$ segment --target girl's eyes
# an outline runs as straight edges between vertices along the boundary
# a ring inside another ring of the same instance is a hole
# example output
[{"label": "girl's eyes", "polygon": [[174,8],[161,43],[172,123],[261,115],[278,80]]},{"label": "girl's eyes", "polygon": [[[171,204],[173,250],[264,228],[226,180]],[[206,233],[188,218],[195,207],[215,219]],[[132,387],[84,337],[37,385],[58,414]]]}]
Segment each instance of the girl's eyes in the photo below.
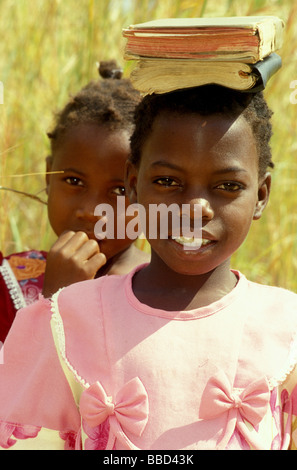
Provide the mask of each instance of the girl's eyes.
[{"label": "girl's eyes", "polygon": [[235,192],[240,190],[243,189],[243,185],[239,183],[235,182],[225,182],[223,183],[222,183],[217,186],[216,185],[216,189],[220,189],[231,192]]},{"label": "girl's eyes", "polygon": [[74,186],[84,186],[84,184],[82,180],[80,178],[76,177],[66,177],[64,181],[68,184]]},{"label": "girl's eyes", "polygon": [[167,177],[162,177],[155,180],[154,181],[155,184],[165,187],[172,187],[179,186],[179,183],[174,180],[174,179]]},{"label": "girl's eyes", "polygon": [[[243,185],[241,183],[235,182],[225,182],[220,184],[216,186],[215,185],[215,189],[218,189],[230,192],[234,192],[239,191],[243,189]],[[178,187],[181,185],[177,181],[172,178],[168,177],[162,177],[155,180],[154,179],[154,183],[158,185],[166,188],[173,187]]]},{"label": "girl's eyes", "polygon": [[112,191],[114,194],[122,196],[125,196],[125,188],[124,186],[121,186],[114,188]]},{"label": "girl's eyes", "polygon": [[[85,183],[78,177],[68,177],[63,180],[69,185],[72,186],[80,187],[84,187],[85,185]],[[112,188],[111,193],[118,195],[125,195],[125,187],[123,186],[117,186],[119,187]]]}]

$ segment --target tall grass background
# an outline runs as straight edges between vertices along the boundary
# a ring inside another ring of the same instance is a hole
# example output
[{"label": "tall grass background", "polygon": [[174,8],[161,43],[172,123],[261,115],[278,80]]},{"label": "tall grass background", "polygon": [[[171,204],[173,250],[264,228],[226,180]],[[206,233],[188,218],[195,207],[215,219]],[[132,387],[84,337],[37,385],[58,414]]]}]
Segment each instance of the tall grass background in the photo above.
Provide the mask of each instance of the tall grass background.
[{"label": "tall grass background", "polygon": [[[253,223],[251,231],[246,241],[232,259],[232,266],[242,271],[251,279],[259,282],[281,286],[297,292],[297,211],[297,104],[293,104],[290,99],[294,90],[289,86],[297,77],[297,2],[292,0],[220,0],[86,0],[0,0],[0,80],[3,85],[3,102],[0,106],[0,185],[39,195],[46,201],[44,175],[11,178],[11,175],[45,171],[45,159],[49,151],[49,142],[46,134],[53,124],[53,113],[63,107],[71,94],[75,93],[89,81],[97,78],[96,62],[113,58],[125,67],[125,76],[129,75],[129,64],[125,64],[123,58],[124,40],[121,33],[122,28],[134,23],[142,22],[156,18],[175,17],[200,17],[257,15],[275,15],[281,17],[286,25],[284,46],[280,52],[283,62],[282,68],[270,81],[265,92],[266,99],[274,112],[272,147],[274,163],[272,192],[269,204],[261,220]],[[49,249],[55,238],[47,220],[46,205],[6,190],[0,190],[0,249],[4,254],[31,249]]]}]

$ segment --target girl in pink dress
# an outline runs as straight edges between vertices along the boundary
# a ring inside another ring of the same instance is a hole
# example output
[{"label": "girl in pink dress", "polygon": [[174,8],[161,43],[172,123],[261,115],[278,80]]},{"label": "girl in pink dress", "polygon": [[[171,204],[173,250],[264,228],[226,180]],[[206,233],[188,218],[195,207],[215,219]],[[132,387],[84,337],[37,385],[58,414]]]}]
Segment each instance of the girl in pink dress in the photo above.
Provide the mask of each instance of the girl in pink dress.
[{"label": "girl in pink dress", "polygon": [[36,301],[41,291],[47,298],[61,287],[80,281],[112,273],[126,273],[149,257],[134,245],[130,238],[97,241],[94,232],[94,224],[97,219],[94,214],[94,209],[98,203],[108,202],[116,209],[117,196],[124,194],[124,165],[130,153],[129,138],[133,128],[133,115],[135,107],[140,99],[139,93],[133,88],[129,80],[121,78],[121,74],[116,64],[112,62],[101,62],[100,71],[104,79],[89,83],[77,95],[73,97],[57,117],[55,128],[48,134],[51,144],[51,154],[47,159],[47,170],[58,173],[47,175],[48,213],[51,226],[57,236],[57,240],[48,253],[33,250],[4,257],[0,252],[0,342],[4,341],[14,319],[17,310]]},{"label": "girl in pink dress", "polygon": [[[206,86],[160,95],[145,96],[136,112],[136,127],[131,140],[131,157],[126,169],[126,186],[130,201],[145,208],[147,235],[151,248],[151,261],[134,269],[130,274],[108,276],[75,284],[61,290],[49,300],[42,299],[30,307],[20,311],[4,346],[0,388],[0,444],[3,448],[48,449],[185,450],[206,449],[296,449],[297,381],[297,295],[282,288],[264,286],[250,281],[240,272],[230,268],[230,257],[246,238],[252,223],[260,218],[267,204],[271,185],[270,119],[271,113],[261,93],[244,94],[216,86]],[[151,220],[149,210],[152,204],[190,208],[188,215],[192,227],[199,207],[202,226],[200,236],[173,235],[170,222],[167,237],[150,237]]]}]

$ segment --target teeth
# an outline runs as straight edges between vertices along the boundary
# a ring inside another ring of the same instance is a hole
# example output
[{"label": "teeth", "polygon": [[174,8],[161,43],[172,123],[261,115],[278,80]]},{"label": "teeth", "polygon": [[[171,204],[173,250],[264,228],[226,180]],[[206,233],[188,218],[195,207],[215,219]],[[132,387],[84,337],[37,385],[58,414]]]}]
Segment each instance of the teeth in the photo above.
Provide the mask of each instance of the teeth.
[{"label": "teeth", "polygon": [[173,240],[182,245],[186,245],[194,248],[195,247],[205,246],[206,245],[211,242],[210,240],[206,239],[199,239],[192,237],[185,237],[181,236],[183,237],[172,237]]}]

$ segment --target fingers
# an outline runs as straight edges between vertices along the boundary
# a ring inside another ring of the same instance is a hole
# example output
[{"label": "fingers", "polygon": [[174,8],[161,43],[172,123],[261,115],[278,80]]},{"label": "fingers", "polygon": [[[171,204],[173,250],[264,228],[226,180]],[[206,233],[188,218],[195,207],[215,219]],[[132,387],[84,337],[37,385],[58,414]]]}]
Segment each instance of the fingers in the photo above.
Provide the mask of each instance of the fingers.
[{"label": "fingers", "polygon": [[69,231],[61,234],[57,241],[54,243],[47,256],[46,270],[45,275],[43,293],[47,296],[51,295],[60,288],[78,282],[94,278],[101,267],[105,265],[106,261],[106,256],[101,252],[98,244],[95,240],[89,239],[86,233]]},{"label": "fingers", "polygon": [[94,240],[89,240],[89,239],[86,233],[81,231],[77,232],[72,231],[68,231],[61,234],[53,245],[51,250],[56,251],[63,249],[66,252],[72,253],[78,250],[82,246],[89,241],[94,245],[94,250],[96,245],[99,251],[98,243]]},{"label": "fingers", "polygon": [[86,263],[85,261],[86,267],[85,265],[86,270],[89,274],[90,277],[87,278],[92,279],[93,279],[98,271],[99,269],[105,265],[107,260],[106,257],[103,253],[98,253],[89,258]]},{"label": "fingers", "polygon": [[76,262],[76,264],[82,263],[82,265],[88,261],[92,261],[89,265],[91,270],[95,269],[99,270],[101,266],[106,263],[106,258],[104,254],[100,252],[99,243],[95,240],[89,239],[86,233],[81,231],[77,232],[70,231],[68,232],[64,232],[53,245],[50,251],[51,255],[58,254],[66,261],[71,259]]}]

